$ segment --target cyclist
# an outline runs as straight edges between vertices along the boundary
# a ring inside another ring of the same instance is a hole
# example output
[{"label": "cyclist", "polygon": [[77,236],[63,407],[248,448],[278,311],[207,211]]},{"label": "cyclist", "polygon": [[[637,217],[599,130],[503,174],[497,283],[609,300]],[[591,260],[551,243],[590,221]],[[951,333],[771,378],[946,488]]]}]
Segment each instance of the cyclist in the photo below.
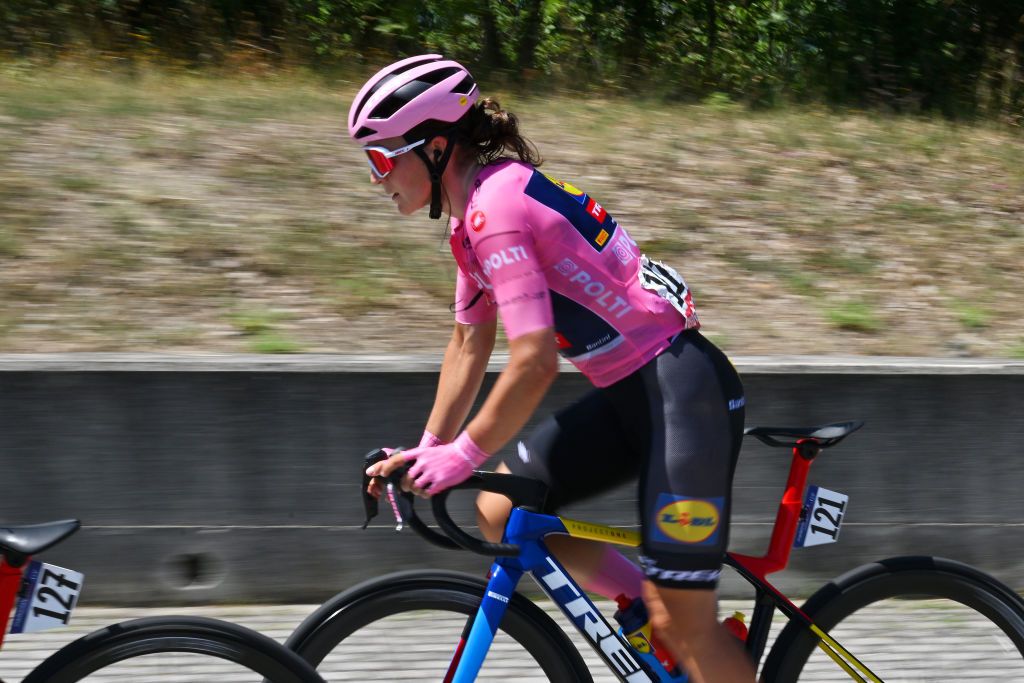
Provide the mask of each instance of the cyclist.
[{"label": "cyclist", "polygon": [[[643,256],[623,226],[586,192],[540,173],[536,148],[519,133],[517,119],[491,99],[480,99],[477,84],[464,66],[435,54],[404,59],[380,70],[360,90],[350,108],[347,129],[368,155],[371,182],[389,195],[400,213],[409,215],[429,205],[431,219],[449,213],[452,252],[458,264],[454,303],[455,326],[442,363],[435,402],[418,448],[396,453],[367,472],[387,475],[405,463],[413,463],[405,484],[420,495],[429,495],[459,483],[519,433],[556,377],[559,353],[579,368],[597,388],[543,422],[499,469],[540,479],[549,484],[551,511],[638,476],[643,570],[609,547],[570,537],[549,537],[551,549],[586,588],[610,598],[643,594],[658,630],[695,679],[718,683],[754,681],[754,671],[735,640],[718,624],[716,589],[727,541],[731,484],[742,432],[744,403],[741,381],[725,356],[702,335],[690,292],[676,272]],[[509,361],[476,416],[461,430],[479,390],[495,340],[498,315],[509,340]],[[480,528],[489,540],[499,541],[511,504],[498,494],[482,493],[477,500]]]}]

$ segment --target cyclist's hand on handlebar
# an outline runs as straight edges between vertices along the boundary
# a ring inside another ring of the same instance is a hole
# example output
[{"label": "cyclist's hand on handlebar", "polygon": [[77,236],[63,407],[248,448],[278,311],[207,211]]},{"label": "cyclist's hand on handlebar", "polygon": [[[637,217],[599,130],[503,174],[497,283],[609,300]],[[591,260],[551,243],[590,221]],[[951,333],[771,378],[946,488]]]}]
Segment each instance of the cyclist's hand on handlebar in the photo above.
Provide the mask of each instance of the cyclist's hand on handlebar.
[{"label": "cyclist's hand on handlebar", "polygon": [[375,477],[386,477],[405,464],[404,452],[399,449],[386,448],[382,448],[389,458],[373,465],[366,470],[366,474],[372,478],[367,487],[367,493],[375,498],[379,499],[383,492],[384,487],[380,480]]},{"label": "cyclist's hand on handlebar", "polygon": [[417,495],[436,494],[464,481],[472,474],[474,469],[484,463],[490,456],[471,439],[468,433],[464,431],[452,443],[431,447],[417,448],[403,453],[404,461],[414,463],[409,472],[409,476],[413,481],[412,489]]}]

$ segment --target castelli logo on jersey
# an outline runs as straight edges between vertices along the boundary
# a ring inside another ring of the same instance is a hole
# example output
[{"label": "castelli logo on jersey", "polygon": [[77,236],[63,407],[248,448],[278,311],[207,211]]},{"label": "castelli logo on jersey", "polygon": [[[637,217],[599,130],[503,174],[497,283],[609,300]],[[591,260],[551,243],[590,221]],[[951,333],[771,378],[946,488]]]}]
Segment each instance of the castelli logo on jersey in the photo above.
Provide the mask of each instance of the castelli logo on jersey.
[{"label": "castelli logo on jersey", "polygon": [[470,218],[470,226],[475,232],[479,232],[484,228],[486,220],[484,212],[480,211],[475,211]]},{"label": "castelli logo on jersey", "polygon": [[700,543],[709,539],[718,529],[720,518],[720,514],[717,506],[709,501],[697,499],[680,499],[663,506],[658,511],[656,517],[659,530],[671,539],[685,543]]}]

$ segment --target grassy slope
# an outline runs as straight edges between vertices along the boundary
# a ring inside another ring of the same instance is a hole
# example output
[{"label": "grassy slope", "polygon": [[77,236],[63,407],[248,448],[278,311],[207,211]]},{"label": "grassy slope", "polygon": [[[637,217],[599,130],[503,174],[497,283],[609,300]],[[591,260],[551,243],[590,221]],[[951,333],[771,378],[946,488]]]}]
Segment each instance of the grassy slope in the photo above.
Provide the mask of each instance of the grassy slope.
[{"label": "grassy slope", "polygon": [[[325,85],[300,75],[226,79],[146,73],[132,80],[65,68],[24,72],[0,70],[0,352],[59,351],[289,351],[334,352],[440,351],[452,319],[447,309],[454,270],[438,225],[424,216],[402,219],[366,180],[365,164],[344,135],[343,118],[355,84]],[[548,160],[543,168],[595,195],[650,253],[676,266],[692,286],[707,331],[734,354],[809,353],[1024,356],[1024,136],[1005,129],[810,109],[752,113],[728,106],[668,106],[561,94],[546,100],[503,99]]]}]

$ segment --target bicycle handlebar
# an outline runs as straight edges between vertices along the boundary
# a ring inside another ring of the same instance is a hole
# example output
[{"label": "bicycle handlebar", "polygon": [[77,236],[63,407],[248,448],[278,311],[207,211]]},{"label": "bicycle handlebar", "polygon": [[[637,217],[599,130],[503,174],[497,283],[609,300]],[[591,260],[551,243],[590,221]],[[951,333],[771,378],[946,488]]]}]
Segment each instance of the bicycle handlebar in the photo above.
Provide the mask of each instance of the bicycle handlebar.
[{"label": "bicycle handlebar", "polygon": [[[402,519],[408,522],[414,531],[430,543],[446,549],[464,549],[478,554],[490,556],[517,556],[520,550],[518,545],[505,543],[493,543],[479,539],[465,532],[449,515],[446,502],[451,491],[459,489],[472,489],[497,493],[508,497],[514,506],[536,511],[542,510],[547,494],[547,486],[541,481],[510,474],[476,471],[465,481],[431,497],[431,505],[436,521],[444,534],[438,533],[425,524],[415,511],[414,505],[415,497],[411,492],[401,491],[395,501]],[[363,529],[378,512],[379,502],[366,491],[372,477],[363,474],[363,492],[364,506],[367,516]],[[377,476],[377,480],[384,480],[397,490],[409,467],[401,467],[386,478]],[[367,454],[364,459],[364,469],[389,457],[381,448]]]}]

